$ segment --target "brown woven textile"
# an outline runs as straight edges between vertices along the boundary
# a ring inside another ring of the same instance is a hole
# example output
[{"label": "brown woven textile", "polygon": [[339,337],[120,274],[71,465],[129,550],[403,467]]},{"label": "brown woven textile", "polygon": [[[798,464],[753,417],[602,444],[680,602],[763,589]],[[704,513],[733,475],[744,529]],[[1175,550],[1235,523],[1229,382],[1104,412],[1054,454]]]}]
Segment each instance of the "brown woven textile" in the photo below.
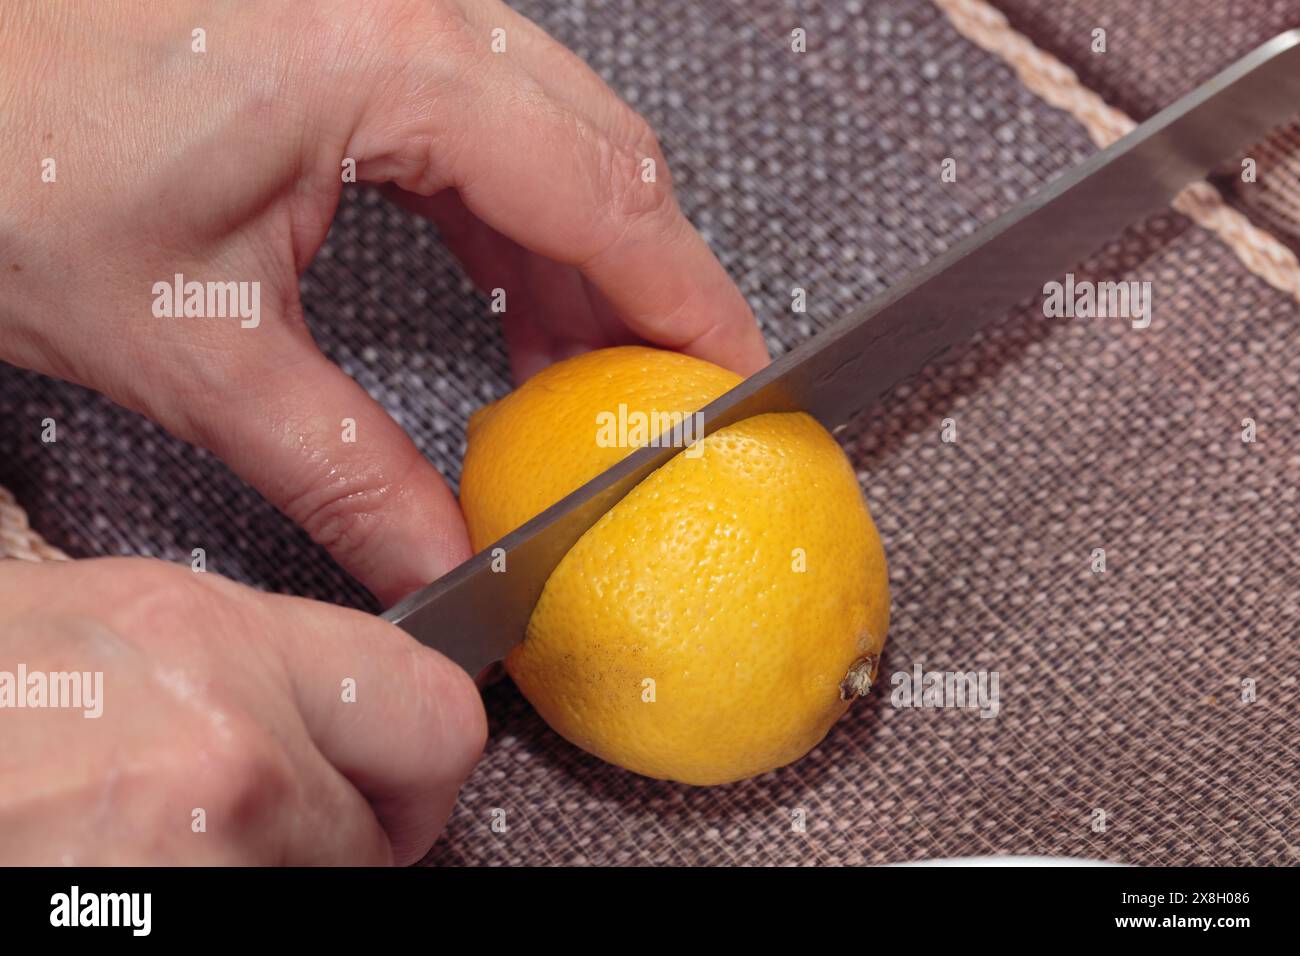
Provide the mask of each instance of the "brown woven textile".
[{"label": "brown woven textile", "polygon": [[[1257,45],[1279,33],[1300,26],[1300,8],[1294,0],[1229,0],[1213,3],[1200,0],[1142,0],[1138,3],[1103,0],[998,0],[994,5],[1009,19],[1013,27],[1032,38],[1034,43],[1072,68],[1086,86],[1100,94],[1111,105],[1136,118],[1145,118],[1206,80]],[[1099,28],[1106,30],[1106,53],[1092,53],[1092,30]]]},{"label": "brown woven textile", "polygon": [[[1172,212],[1131,231],[1075,272],[1078,278],[1151,281],[1152,327],[1135,331],[1124,319],[1046,319],[1036,298],[945,364],[901,388],[842,436],[859,472],[889,554],[895,611],[878,693],[858,704],[805,761],[755,780],[707,791],[639,778],[603,764],[556,738],[507,683],[487,692],[492,741],[430,863],[657,863],[846,864],[999,853],[1062,854],[1137,863],[1296,863],[1300,605],[1297,303],[1247,271],[1222,243]],[[1078,124],[1026,92],[1006,66],[961,38],[934,6],[912,0],[698,4],[527,0],[517,5],[585,58],[659,128],[685,206],[754,304],[776,351],[794,345],[1094,151]],[[73,554],[148,553],[182,559],[196,540],[207,548],[212,569],[264,586],[367,606],[368,596],[220,465],[83,391],[13,371],[1,377],[0,472],[50,541]],[[499,335],[430,231],[362,191],[345,200],[326,249],[304,281],[306,308],[322,346],[398,416],[433,460],[455,478],[467,412],[508,388]],[[1013,23],[1137,120],[1284,27],[1300,25],[1293,4],[1259,4],[1259,15],[1241,16],[1207,0],[1122,4],[1007,1]],[[889,679],[919,663],[927,670],[998,671],[1000,713],[892,708]],[[58,452],[36,440],[45,414],[63,421]],[[1097,22],[1108,29],[1110,53],[1093,59],[1086,44]],[[809,289],[809,315],[790,315],[790,288]],[[792,28],[808,31],[808,53],[788,53]],[[940,182],[942,158],[957,159],[958,182]],[[1241,442],[1244,418],[1258,422],[1258,442]],[[940,441],[942,420],[955,421],[957,441]],[[1105,573],[1090,570],[1096,548],[1106,551]],[[494,810],[505,810],[506,832],[493,831]]]}]

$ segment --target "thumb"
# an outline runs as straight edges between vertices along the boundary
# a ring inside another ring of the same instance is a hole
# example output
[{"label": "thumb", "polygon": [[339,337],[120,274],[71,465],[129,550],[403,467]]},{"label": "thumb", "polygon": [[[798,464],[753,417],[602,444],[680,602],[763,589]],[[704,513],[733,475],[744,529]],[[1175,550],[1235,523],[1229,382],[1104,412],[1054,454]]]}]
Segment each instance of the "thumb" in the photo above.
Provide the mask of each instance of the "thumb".
[{"label": "thumb", "polygon": [[242,367],[233,407],[227,400],[190,409],[191,427],[198,439],[300,526],[387,606],[467,559],[472,552],[458,503],[445,482],[397,423],[359,385],[322,355],[307,335],[279,339],[273,360]]}]

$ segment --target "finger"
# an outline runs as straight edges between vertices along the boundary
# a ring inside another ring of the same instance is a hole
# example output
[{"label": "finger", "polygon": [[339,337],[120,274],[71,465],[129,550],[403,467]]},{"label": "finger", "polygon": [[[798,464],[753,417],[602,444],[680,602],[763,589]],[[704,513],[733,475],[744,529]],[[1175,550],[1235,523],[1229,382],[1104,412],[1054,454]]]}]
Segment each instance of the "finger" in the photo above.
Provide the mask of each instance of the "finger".
[{"label": "finger", "polygon": [[[639,171],[644,185],[646,157],[654,159],[656,177],[668,195],[665,207],[669,214],[669,228],[684,228],[689,238],[707,251],[706,245],[681,214],[673,198],[671,174],[652,130],[582,60],[528,19],[510,10],[508,17],[516,42],[517,59],[550,98],[574,114],[586,118],[594,127],[605,130],[615,144],[629,127],[632,132],[625,142],[648,142]],[[767,351],[746,303],[742,309],[724,311],[693,344],[661,339],[652,329],[650,341],[669,344],[748,374],[767,362]],[[749,350],[749,364],[729,360],[728,353],[737,346]],[[727,277],[724,292],[743,302],[733,283]],[[721,273],[721,267],[711,252],[707,252],[707,263]],[[711,336],[722,345],[721,351],[710,343]],[[680,330],[668,328],[670,336]],[[596,298],[608,302],[598,292]],[[601,311],[599,301],[595,313]]]},{"label": "finger", "polygon": [[[308,734],[286,683],[287,668],[274,666],[275,637],[286,627],[279,604],[267,611],[265,595],[231,581],[157,561],[119,558],[64,562],[1,562],[0,662],[15,655],[30,667],[58,671],[74,665],[103,673],[112,699],[72,734],[47,721],[6,742],[5,758],[11,769],[47,764],[53,738],[66,759],[41,793],[18,788],[4,810],[11,838],[0,842],[12,856],[48,863],[51,839],[81,860],[98,865],[391,864],[394,855],[386,832],[363,795],[325,759]],[[100,814],[82,820],[86,795],[103,790],[107,779],[114,796],[111,833],[105,833]],[[194,842],[189,825],[192,808],[203,807],[206,838]]]},{"label": "finger", "polygon": [[273,612],[277,646],[289,672],[298,708],[319,751],[369,802],[391,842],[396,863],[414,863],[429,848],[449,816],[459,790],[481,754],[486,738],[486,718],[477,687],[467,674],[447,658],[419,644],[396,627],[370,615],[294,598],[270,596],[267,607]]},{"label": "finger", "polygon": [[[455,116],[442,115],[440,103],[429,109],[428,76],[434,76],[437,63],[415,63],[394,94],[375,97],[354,139],[360,177],[394,182],[408,191],[429,195],[449,185],[456,188],[469,210],[492,228],[539,255],[577,267],[606,298],[633,333],[651,342],[678,349],[748,374],[767,362],[767,352],[746,301],[675,202],[665,160],[648,125],[593,76],[589,85],[598,92],[578,105],[551,91],[548,74],[569,75],[576,67],[558,45],[518,44],[512,53],[507,33],[507,53],[489,57]],[[474,16],[465,28],[470,42],[489,49],[492,17],[509,15],[493,4],[490,12]],[[426,159],[436,156],[436,170]]]},{"label": "finger", "polygon": [[316,748],[300,757],[302,786],[307,790],[306,805],[293,815],[284,814],[282,841],[278,857],[262,861],[262,865],[325,866],[390,866],[397,862],[396,851],[389,831],[368,798]]},{"label": "finger", "polygon": [[549,364],[593,349],[615,345],[647,343],[633,335],[591,287],[577,269],[537,256],[482,222],[467,209],[453,190],[445,190],[428,198],[392,188],[388,193],[397,203],[436,223],[444,240],[479,288],[492,295],[497,288],[506,291],[504,310],[500,315],[516,383],[521,383]]},{"label": "finger", "polygon": [[467,558],[471,552],[459,506],[446,483],[399,426],[358,384],[324,357],[307,335],[285,334],[279,321],[264,320],[258,347],[241,349],[243,362],[228,372],[237,380],[219,395],[193,396],[183,413],[185,435],[213,451],[324,547],[386,605],[437,578]]}]

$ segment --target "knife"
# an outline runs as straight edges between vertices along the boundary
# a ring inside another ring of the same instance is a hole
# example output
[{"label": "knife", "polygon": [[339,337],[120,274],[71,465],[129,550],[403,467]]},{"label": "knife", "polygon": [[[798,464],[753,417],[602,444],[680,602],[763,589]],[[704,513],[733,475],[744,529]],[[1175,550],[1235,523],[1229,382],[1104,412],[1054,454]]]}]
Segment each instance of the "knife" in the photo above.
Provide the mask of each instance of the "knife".
[{"label": "knife", "polygon": [[[806,411],[832,430],[846,423],[871,402],[1080,261],[1130,225],[1164,208],[1182,188],[1254,143],[1300,110],[1300,28],[1273,38],[1167,108],[835,324],[814,336],[702,409],[703,435],[762,412]],[[643,479],[678,453],[686,442],[684,428],[700,426],[698,418],[675,427],[671,440],[639,449],[448,574],[396,604],[382,616],[476,675],[522,641],[530,615],[552,570],[588,528]]]}]

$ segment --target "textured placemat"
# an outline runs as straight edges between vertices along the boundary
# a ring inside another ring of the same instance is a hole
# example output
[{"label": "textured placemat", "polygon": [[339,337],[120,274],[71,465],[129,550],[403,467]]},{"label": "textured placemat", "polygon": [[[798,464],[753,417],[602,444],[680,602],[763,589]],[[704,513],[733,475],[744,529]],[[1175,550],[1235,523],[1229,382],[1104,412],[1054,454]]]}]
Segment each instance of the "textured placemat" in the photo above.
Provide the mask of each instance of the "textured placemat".
[{"label": "textured placemat", "polygon": [[[507,683],[487,692],[493,736],[431,863],[861,863],[1002,852],[1064,854],[1142,863],[1295,863],[1300,567],[1297,563],[1297,302],[1251,273],[1220,239],[1170,212],[1125,235],[1076,272],[1079,278],[1151,281],[1155,300],[1151,328],[1134,331],[1124,319],[1046,319],[1035,300],[947,363],[902,388],[844,436],[890,555],[895,612],[878,694],[858,704],[806,761],[756,780],[706,791],[642,779],[604,765],[556,738]],[[582,55],[659,129],[685,207],[755,306],[774,351],[786,349],[904,275],[1095,149],[1083,127],[1027,90],[1000,59],[963,38],[935,5],[908,0],[867,3],[528,2],[517,6]],[[6,368],[0,376],[0,474],[50,542],[74,555],[132,553],[184,559],[197,539],[208,549],[210,569],[262,586],[368,607],[372,601],[300,533],[216,462],[86,391]],[[305,307],[321,346],[388,408],[450,479],[457,478],[467,412],[509,388],[500,335],[432,231],[362,190],[346,196],[324,251],[303,281]],[[1204,0],[1136,5],[1010,2],[1004,8],[1015,25],[1114,105],[1139,120],[1297,18],[1277,3],[1242,18]],[[999,673],[999,714],[891,707],[890,678],[922,668]],[[1094,20],[1108,28],[1108,54],[1087,52]],[[43,417],[61,421],[58,449],[38,441]],[[807,316],[788,313],[793,285],[810,290]],[[792,28],[807,30],[808,53],[789,53]],[[957,183],[940,181],[943,158],[957,159]],[[1245,418],[1257,423],[1258,441],[1241,441]],[[940,440],[949,418],[957,441]]]}]

